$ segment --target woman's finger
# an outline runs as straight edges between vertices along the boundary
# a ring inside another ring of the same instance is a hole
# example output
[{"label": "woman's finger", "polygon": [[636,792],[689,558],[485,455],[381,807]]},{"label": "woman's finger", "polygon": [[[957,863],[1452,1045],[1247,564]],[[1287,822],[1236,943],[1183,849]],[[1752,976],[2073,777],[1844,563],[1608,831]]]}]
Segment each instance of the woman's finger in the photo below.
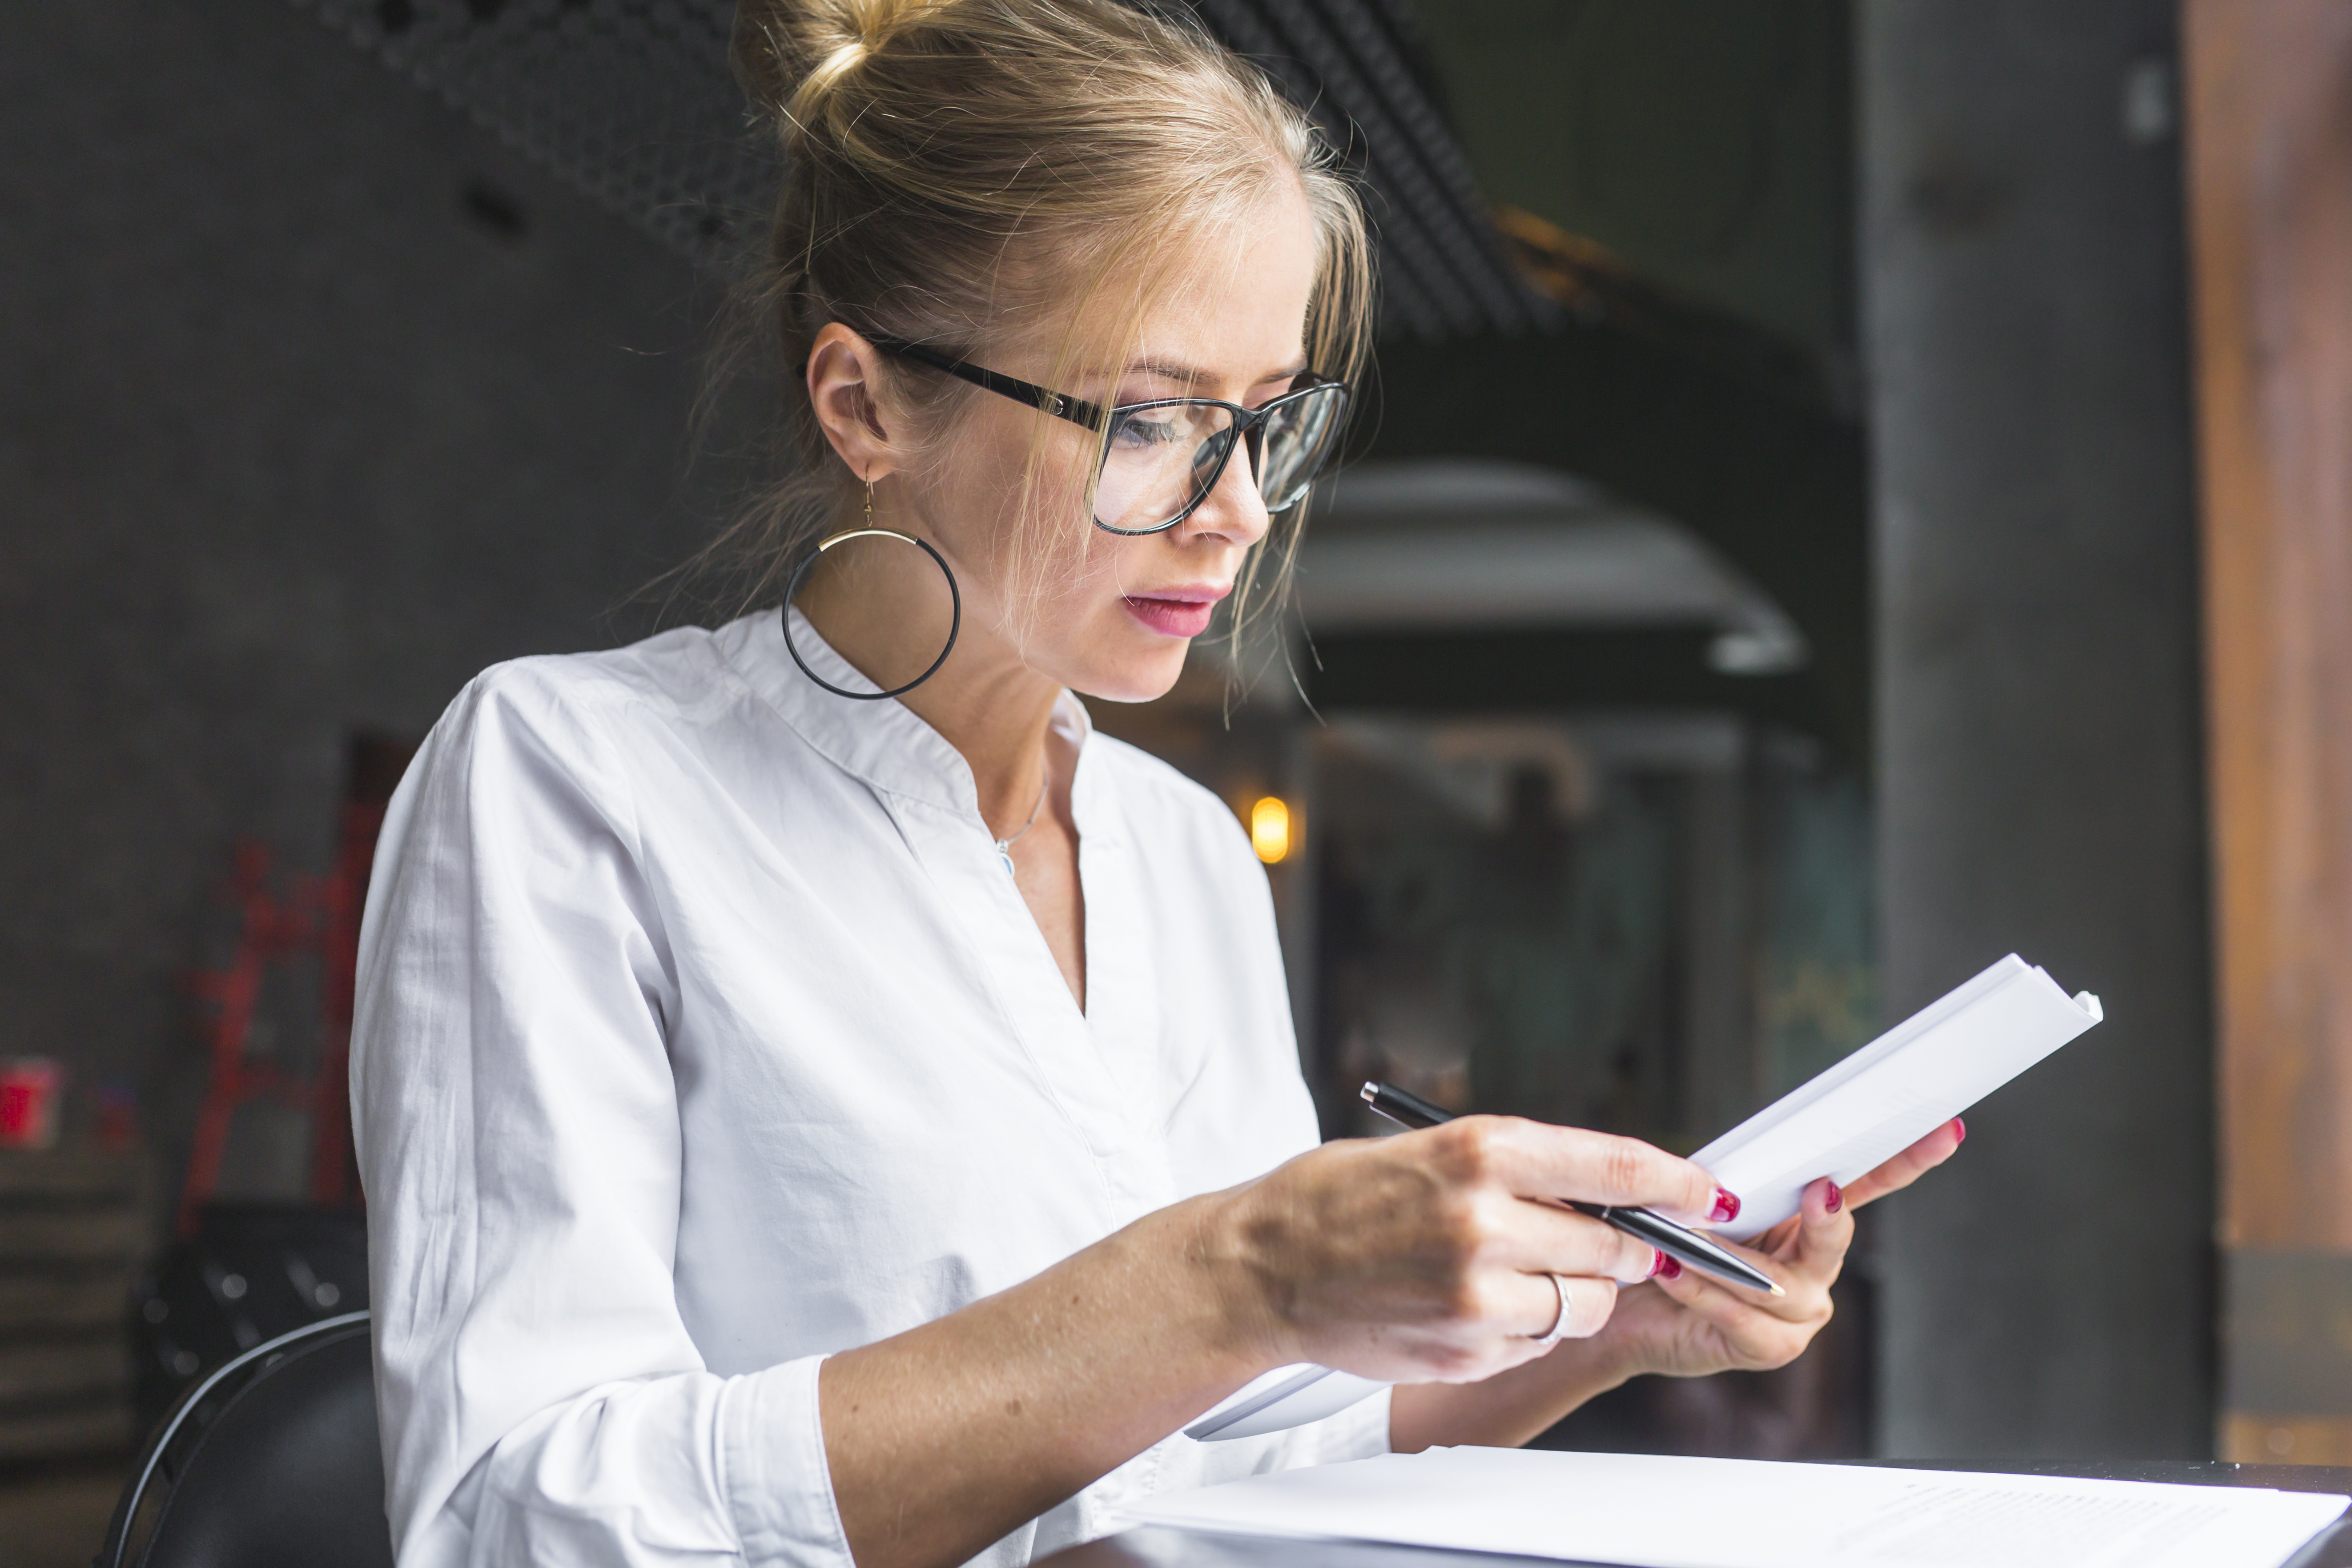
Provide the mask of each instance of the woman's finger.
[{"label": "woman's finger", "polygon": [[1503,1260],[1511,1268],[1566,1275],[1597,1277],[1629,1285],[1648,1279],[1654,1270],[1657,1253],[1648,1245],[1597,1220],[1558,1205],[1520,1202],[1514,1205],[1513,1222],[1517,1245]]},{"label": "woman's finger", "polygon": [[[1717,1238],[1723,1246],[1772,1278],[1784,1290],[1780,1297],[1746,1287],[1710,1281],[1712,1288],[1769,1316],[1790,1321],[1805,1321],[1818,1315],[1821,1299],[1840,1272],[1854,1230],[1850,1207],[1835,1183],[1823,1178],[1808,1185],[1801,1194],[1800,1213],[1770,1234],[1780,1240],[1769,1251]],[[1697,1295],[1688,1288],[1668,1290],[1678,1300]]]},{"label": "woman's finger", "polygon": [[1828,1316],[1826,1294],[1813,1300],[1811,1310],[1801,1316],[1783,1316],[1783,1300],[1763,1297],[1698,1277],[1686,1269],[1676,1279],[1659,1278],[1658,1287],[1708,1331],[1720,1349],[1693,1371],[1738,1367],[1759,1369],[1785,1364],[1802,1351]]},{"label": "woman's finger", "polygon": [[1923,1174],[1950,1157],[1966,1139],[1965,1122],[1956,1117],[1847,1186],[1844,1194],[1846,1207],[1856,1208],[1910,1184]]},{"label": "woman's finger", "polygon": [[1589,1339],[1605,1326],[1613,1312],[1619,1292],[1614,1280],[1589,1278],[1562,1278],[1559,1281],[1559,1295],[1565,1305],[1565,1313],[1559,1322],[1558,1332],[1560,1338]]},{"label": "woman's finger", "polygon": [[1674,1272],[1662,1272],[1653,1283],[1682,1307],[1736,1338],[1750,1332],[1770,1314],[1762,1304],[1777,1299],[1727,1286],[1684,1267]]},{"label": "woman's finger", "polygon": [[1492,1179],[1520,1197],[1650,1207],[1697,1220],[1725,1221],[1737,1214],[1737,1199],[1718,1187],[1702,1168],[1638,1140],[1510,1118],[1480,1116],[1461,1118],[1422,1135],[1434,1141],[1443,1157],[1466,1180]]},{"label": "woman's finger", "polygon": [[1796,1234],[1782,1261],[1781,1283],[1788,1288],[1792,1279],[1823,1291],[1837,1279],[1852,1243],[1854,1227],[1850,1200],[1835,1182],[1824,1177],[1808,1185],[1802,1194]]},{"label": "woman's finger", "polygon": [[1612,1315],[1619,1291],[1614,1280],[1587,1277],[1555,1276],[1539,1272],[1514,1274],[1501,1288],[1503,1298],[1493,1305],[1487,1325],[1517,1338],[1538,1340],[1549,1336],[1557,1326],[1559,1338],[1586,1338],[1599,1331]]}]

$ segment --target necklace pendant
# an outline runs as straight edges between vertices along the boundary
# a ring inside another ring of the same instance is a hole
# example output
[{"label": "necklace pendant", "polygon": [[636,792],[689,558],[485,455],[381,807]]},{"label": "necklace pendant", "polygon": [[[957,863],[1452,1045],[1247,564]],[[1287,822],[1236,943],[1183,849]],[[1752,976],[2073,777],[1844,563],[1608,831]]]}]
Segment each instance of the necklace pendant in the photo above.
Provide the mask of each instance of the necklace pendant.
[{"label": "necklace pendant", "polygon": [[[998,839],[992,837],[992,843],[1008,877],[1017,875],[1010,852],[1012,845],[1025,834],[1034,825],[1045,801],[1050,783],[1049,777],[1042,780],[1037,799],[1028,818],[1017,831],[1005,838]],[[982,825],[986,831],[988,826],[983,819]]]}]

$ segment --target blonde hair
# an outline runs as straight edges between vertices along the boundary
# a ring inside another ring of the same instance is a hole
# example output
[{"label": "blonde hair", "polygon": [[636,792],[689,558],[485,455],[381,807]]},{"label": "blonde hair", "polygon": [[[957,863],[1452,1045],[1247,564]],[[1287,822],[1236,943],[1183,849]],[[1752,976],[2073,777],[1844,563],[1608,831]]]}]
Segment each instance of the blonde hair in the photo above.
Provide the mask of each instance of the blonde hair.
[{"label": "blonde hair", "polygon": [[[826,444],[798,370],[827,321],[978,359],[1017,333],[1059,332],[1050,386],[1083,362],[1126,363],[1146,312],[1176,276],[1193,242],[1233,235],[1287,181],[1306,197],[1318,251],[1305,339],[1310,363],[1325,375],[1353,381],[1367,356],[1371,289],[1368,234],[1359,200],[1312,123],[1264,77],[1182,16],[1109,0],[739,0],[733,43],[734,69],[755,107],[775,121],[786,167],[766,255],[746,284],[755,341],[784,374],[780,441],[792,476],[760,496],[717,546],[747,569],[753,599],[773,591],[792,562],[851,504],[858,484]],[[1076,522],[1036,504],[1050,418],[1038,417],[1015,536],[998,542],[1016,591],[1043,594],[1042,534]],[[935,428],[976,389],[895,360],[885,370],[890,388]],[[1277,601],[1296,548],[1297,522],[1253,553],[1235,595],[1237,624],[1251,600]]]}]

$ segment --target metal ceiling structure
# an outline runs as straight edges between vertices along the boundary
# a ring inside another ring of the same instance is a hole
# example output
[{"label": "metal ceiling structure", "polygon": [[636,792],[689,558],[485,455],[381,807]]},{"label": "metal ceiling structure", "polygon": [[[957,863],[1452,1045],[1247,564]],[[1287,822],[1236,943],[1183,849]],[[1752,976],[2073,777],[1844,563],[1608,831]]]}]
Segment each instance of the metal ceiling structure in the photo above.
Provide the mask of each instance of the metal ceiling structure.
[{"label": "metal ceiling structure", "polygon": [[1654,510],[1631,503],[1585,480],[1534,465],[1474,458],[1361,462],[1329,479],[1298,559],[1296,591],[1303,625],[1314,635],[1363,631],[1467,631],[1496,628],[1615,630],[1646,627],[1705,628],[1708,666],[1719,675],[1783,675],[1805,667],[1811,651],[1795,622],[1740,569],[1690,529]]},{"label": "metal ceiling structure", "polygon": [[[298,0],[334,27],[597,201],[700,264],[717,260],[761,226],[777,174],[772,140],[751,120],[727,64],[732,0]],[[1379,241],[1384,330],[1433,341],[1476,333],[1526,334],[1554,325],[1560,309],[1520,279],[1440,110],[1404,0],[1190,0],[1202,22],[1237,51],[1257,61],[1324,125],[1360,180]]]}]

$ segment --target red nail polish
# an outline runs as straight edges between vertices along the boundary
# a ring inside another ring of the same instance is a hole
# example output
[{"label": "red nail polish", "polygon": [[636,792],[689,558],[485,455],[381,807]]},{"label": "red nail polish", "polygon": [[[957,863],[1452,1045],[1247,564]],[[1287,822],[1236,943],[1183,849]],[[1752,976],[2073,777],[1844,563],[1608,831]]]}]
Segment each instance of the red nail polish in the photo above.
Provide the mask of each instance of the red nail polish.
[{"label": "red nail polish", "polygon": [[1953,1120],[1953,1125],[1957,1134],[1956,1148],[1959,1142],[1964,1142],[1967,1136],[1967,1130],[1963,1119],[1956,1116]]},{"label": "red nail polish", "polygon": [[1834,1215],[1842,1209],[1843,1198],[1843,1191],[1835,1182],[1830,1181],[1825,1183],[1824,1208],[1827,1213]]},{"label": "red nail polish", "polygon": [[1654,1250],[1654,1258],[1652,1267],[1644,1279],[1654,1279],[1659,1276],[1668,1263],[1672,1261],[1664,1252]]},{"label": "red nail polish", "polygon": [[1670,1256],[1660,1252],[1654,1272],[1655,1277],[1670,1279],[1677,1279],[1683,1274],[1683,1265]]},{"label": "red nail polish", "polygon": [[1716,1223],[1727,1223],[1737,1218],[1741,1209],[1741,1200],[1735,1194],[1727,1190],[1718,1187],[1716,1191],[1714,1206],[1709,1215],[1710,1221]]}]

